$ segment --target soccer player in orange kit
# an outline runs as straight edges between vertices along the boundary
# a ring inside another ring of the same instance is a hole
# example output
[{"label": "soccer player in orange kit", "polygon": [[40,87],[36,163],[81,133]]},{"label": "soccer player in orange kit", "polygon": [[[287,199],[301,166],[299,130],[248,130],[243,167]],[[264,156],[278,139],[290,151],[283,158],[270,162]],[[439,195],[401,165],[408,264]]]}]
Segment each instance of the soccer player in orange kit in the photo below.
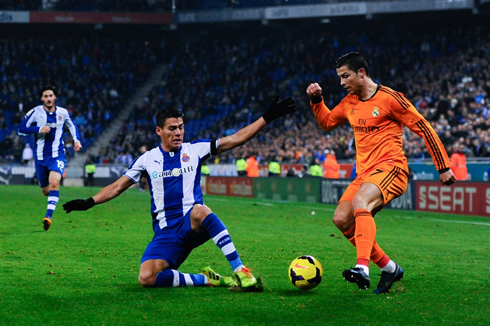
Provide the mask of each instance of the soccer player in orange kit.
[{"label": "soccer player in orange kit", "polygon": [[346,281],[356,284],[362,290],[370,288],[369,267],[370,260],[381,268],[381,278],[374,293],[388,293],[393,283],[403,278],[404,272],[402,268],[388,257],[376,242],[376,226],[373,216],[392,200],[402,195],[407,187],[409,170],[402,143],[402,130],[403,124],[423,139],[439,173],[441,182],[447,186],[457,181],[450,167],[450,161],[441,141],[431,126],[409,101],[402,94],[375,82],[371,79],[367,62],[359,53],[353,52],[341,56],[336,63],[336,71],[342,87],[349,93],[332,111],[323,103],[322,90],[318,83],[311,83],[306,91],[310,99],[310,104],[317,121],[323,130],[328,131],[348,122],[351,126],[355,136],[357,177],[348,187],[339,201],[333,217],[334,224],[357,249],[357,263],[355,267],[343,271],[343,276]]}]

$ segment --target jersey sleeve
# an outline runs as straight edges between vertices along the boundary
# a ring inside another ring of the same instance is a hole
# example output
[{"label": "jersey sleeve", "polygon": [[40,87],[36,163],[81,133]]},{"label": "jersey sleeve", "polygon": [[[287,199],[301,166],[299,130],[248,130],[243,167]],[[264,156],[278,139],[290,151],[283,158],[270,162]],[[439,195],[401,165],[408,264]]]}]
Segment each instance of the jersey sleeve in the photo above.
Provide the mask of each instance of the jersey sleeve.
[{"label": "jersey sleeve", "polygon": [[35,110],[31,109],[26,115],[18,127],[17,130],[18,135],[23,136],[27,136],[28,134],[39,133],[41,128],[42,127],[40,127],[36,125],[32,126],[35,122]]},{"label": "jersey sleeve", "polygon": [[137,183],[140,181],[141,176],[146,170],[146,160],[148,155],[146,154],[149,152],[145,152],[135,159],[132,163],[128,168],[124,174],[127,178],[129,178],[132,182]]},{"label": "jersey sleeve", "polygon": [[403,94],[395,92],[396,96],[392,97],[392,101],[391,106],[396,119],[400,121],[412,131],[424,140],[426,146],[431,156],[436,169],[441,173],[447,171],[450,167],[450,162],[446,151],[440,139],[430,124],[404,96]]},{"label": "jersey sleeve", "polygon": [[325,105],[322,96],[322,101],[319,103],[314,103],[310,101],[310,105],[315,116],[316,120],[320,126],[324,131],[329,131],[334,129],[348,121],[344,114],[343,101],[332,110],[331,110]]},{"label": "jersey sleeve", "polygon": [[217,140],[201,139],[202,140],[198,140],[191,142],[193,148],[197,151],[198,155],[201,159],[201,160],[205,160],[210,157],[213,153],[213,151],[216,152],[216,150],[219,146],[219,139]]},{"label": "jersey sleeve", "polygon": [[79,142],[80,140],[79,132],[77,127],[70,115],[68,111],[66,111],[66,116],[65,123],[67,126],[73,138],[74,142]]}]

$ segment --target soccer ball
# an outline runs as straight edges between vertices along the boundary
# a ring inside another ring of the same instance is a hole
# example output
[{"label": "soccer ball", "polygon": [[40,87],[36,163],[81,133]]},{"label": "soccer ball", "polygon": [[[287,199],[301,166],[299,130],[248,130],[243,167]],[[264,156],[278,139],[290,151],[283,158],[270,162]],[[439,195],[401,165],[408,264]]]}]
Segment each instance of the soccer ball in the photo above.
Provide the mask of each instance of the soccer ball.
[{"label": "soccer ball", "polygon": [[323,268],[320,262],[312,256],[306,255],[297,258],[292,261],[289,267],[289,278],[293,285],[302,290],[309,290],[314,288],[318,286],[322,280],[323,274]]}]

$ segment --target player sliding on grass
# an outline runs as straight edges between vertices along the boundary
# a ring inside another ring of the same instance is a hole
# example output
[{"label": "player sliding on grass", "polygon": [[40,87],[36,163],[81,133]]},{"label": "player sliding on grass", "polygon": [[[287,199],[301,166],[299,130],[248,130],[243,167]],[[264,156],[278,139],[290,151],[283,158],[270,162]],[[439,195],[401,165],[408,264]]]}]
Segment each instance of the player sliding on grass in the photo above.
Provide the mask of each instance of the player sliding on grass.
[{"label": "player sliding on grass", "polygon": [[209,267],[203,268],[199,274],[186,274],[178,271],[179,266],[184,262],[192,250],[211,238],[221,250],[230,264],[241,287],[248,288],[256,286],[258,282],[249,269],[243,264],[224,224],[203,202],[203,197],[200,186],[201,167],[204,161],[212,155],[216,155],[242,145],[251,139],[272,120],[295,111],[295,100],[288,98],[280,102],[276,97],[262,117],[232,135],[215,140],[199,140],[189,143],[183,143],[184,133],[183,114],[178,110],[161,110],[156,117],[156,133],[161,137],[161,145],[144,153],[135,160],[121,178],[103,189],[96,195],[86,200],[78,199],[66,203],[62,206],[68,213],[74,210],[86,210],[94,206],[111,200],[139,181],[142,175],[146,173],[151,195],[151,211],[153,219],[154,237],[147,247],[142,257],[139,278],[140,283],[146,287],[169,287],[210,285],[215,286],[236,286],[236,281],[230,277],[222,277]]},{"label": "player sliding on grass", "polygon": [[357,263],[355,267],[343,271],[343,277],[349,282],[356,283],[361,290],[370,288],[369,267],[370,260],[381,268],[381,278],[374,293],[385,293],[389,291],[393,283],[403,278],[404,273],[401,267],[390,259],[375,241],[376,225],[373,216],[392,200],[402,195],[406,190],[409,171],[407,161],[403,151],[402,136],[403,124],[424,139],[427,148],[440,175],[440,181],[446,185],[453,184],[456,180],[450,168],[450,163],[446,152],[439,138],[430,125],[408,100],[401,94],[385,86],[375,83],[369,76],[368,64],[359,53],[353,52],[340,57],[336,63],[336,70],[342,87],[349,93],[333,110],[328,109],[323,101],[321,87],[316,83],[310,84],[307,89],[312,109],[317,121],[324,131],[329,131],[347,122],[351,125],[355,136],[357,177],[348,187],[339,201],[333,219],[335,225],[357,249]]}]

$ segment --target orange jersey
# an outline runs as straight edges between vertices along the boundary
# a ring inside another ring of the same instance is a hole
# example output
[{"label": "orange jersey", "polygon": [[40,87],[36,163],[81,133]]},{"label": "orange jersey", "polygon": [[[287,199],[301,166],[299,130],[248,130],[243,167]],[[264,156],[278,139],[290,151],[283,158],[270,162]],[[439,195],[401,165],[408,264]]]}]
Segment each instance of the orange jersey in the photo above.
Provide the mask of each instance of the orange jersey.
[{"label": "orange jersey", "polygon": [[385,86],[379,85],[375,95],[366,101],[360,101],[356,95],[348,95],[331,111],[323,102],[315,104],[310,103],[317,121],[323,130],[329,131],[347,122],[351,125],[355,137],[357,173],[360,174],[375,167],[381,162],[393,162],[408,172],[407,161],[403,151],[402,134],[403,124],[419,136],[423,138],[437,170],[441,171],[450,167],[449,159],[441,141],[431,126],[402,93],[397,92]]}]

